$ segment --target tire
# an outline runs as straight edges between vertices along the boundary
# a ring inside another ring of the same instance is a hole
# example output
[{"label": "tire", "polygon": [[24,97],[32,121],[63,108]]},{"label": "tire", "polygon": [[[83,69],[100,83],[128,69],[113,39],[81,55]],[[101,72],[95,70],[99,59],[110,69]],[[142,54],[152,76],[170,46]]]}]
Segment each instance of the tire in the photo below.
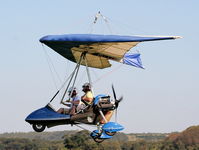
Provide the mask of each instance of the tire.
[{"label": "tire", "polygon": [[100,143],[104,141],[104,139],[96,138],[94,138],[94,141],[98,143]]},{"label": "tire", "polygon": [[116,134],[116,132],[111,132],[105,131],[106,134],[110,136],[112,136]]},{"label": "tire", "polygon": [[41,132],[45,130],[46,126],[47,125],[39,124],[33,124],[32,126],[34,130],[34,131],[39,132]]}]

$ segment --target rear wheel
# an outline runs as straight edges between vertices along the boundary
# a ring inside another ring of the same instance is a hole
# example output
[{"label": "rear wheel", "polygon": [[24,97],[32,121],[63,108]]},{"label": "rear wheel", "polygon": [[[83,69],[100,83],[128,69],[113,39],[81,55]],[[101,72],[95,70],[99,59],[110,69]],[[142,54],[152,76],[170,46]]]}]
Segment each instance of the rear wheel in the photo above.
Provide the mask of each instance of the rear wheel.
[{"label": "rear wheel", "polygon": [[35,131],[37,132],[41,132],[45,130],[46,126],[47,125],[39,124],[33,124],[32,126]]},{"label": "rear wheel", "polygon": [[105,131],[106,134],[110,136],[112,136],[116,134],[116,132],[111,132]]}]

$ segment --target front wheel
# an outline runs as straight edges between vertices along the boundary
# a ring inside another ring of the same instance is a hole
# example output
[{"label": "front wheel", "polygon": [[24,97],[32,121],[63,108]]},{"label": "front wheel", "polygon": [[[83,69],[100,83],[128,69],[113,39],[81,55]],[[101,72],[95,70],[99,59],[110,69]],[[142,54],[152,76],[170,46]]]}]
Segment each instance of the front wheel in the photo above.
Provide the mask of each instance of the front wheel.
[{"label": "front wheel", "polygon": [[35,131],[37,132],[41,132],[45,130],[46,126],[47,125],[39,124],[33,124],[32,126]]}]

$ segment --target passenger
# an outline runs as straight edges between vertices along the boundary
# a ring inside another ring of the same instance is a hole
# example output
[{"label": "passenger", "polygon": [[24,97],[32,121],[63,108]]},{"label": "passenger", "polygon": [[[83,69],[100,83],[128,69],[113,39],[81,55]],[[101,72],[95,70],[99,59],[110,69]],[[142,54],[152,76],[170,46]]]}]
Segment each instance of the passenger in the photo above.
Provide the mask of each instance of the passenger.
[{"label": "passenger", "polygon": [[82,102],[83,102],[87,105],[92,103],[93,99],[93,95],[91,91],[91,84],[89,83],[85,83],[82,87],[83,89],[81,90],[85,93],[81,98]]},{"label": "passenger", "polygon": [[74,115],[76,111],[77,107],[80,103],[80,98],[77,94],[77,88],[75,87],[71,88],[73,87],[71,87],[68,92],[68,94],[72,99],[69,104],[63,103],[61,104],[63,104],[69,107],[70,108],[61,108],[56,112],[63,114],[67,114]]}]

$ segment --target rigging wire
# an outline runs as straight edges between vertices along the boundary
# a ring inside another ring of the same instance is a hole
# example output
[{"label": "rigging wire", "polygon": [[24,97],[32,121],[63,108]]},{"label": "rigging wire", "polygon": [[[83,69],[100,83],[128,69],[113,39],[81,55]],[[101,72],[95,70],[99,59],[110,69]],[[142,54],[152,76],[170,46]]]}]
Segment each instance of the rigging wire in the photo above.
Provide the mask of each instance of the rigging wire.
[{"label": "rigging wire", "polygon": [[90,27],[90,31],[87,32],[90,34],[92,34],[94,29],[94,23],[91,23]]},{"label": "rigging wire", "polygon": [[[79,64],[77,64],[74,70],[71,75],[69,82],[67,86],[61,99],[61,102],[59,103],[62,103],[67,91],[68,91],[68,89],[73,78],[77,69],[79,66]],[[71,93],[72,93],[72,92],[71,91]]]},{"label": "rigging wire", "polygon": [[79,84],[82,83],[83,80],[85,80],[86,69],[80,71],[82,72],[78,74],[80,74],[79,78],[77,82],[77,85],[81,85]]},{"label": "rigging wire", "polygon": [[86,130],[90,132],[93,132],[79,125],[75,124],[74,125],[84,130]]},{"label": "rigging wire", "polygon": [[123,64],[121,64],[112,70],[104,74],[94,81],[93,84],[97,83],[99,81],[103,78],[105,78],[114,72],[121,68]]},{"label": "rigging wire", "polygon": [[122,22],[116,19],[111,18],[107,17],[109,21],[109,23],[110,21],[112,25],[112,29],[114,27],[115,30],[118,30],[119,29],[120,34],[122,29],[125,33],[127,33],[133,35],[138,34],[136,33],[135,32],[135,31],[140,33],[146,34],[150,34],[148,35],[152,34],[147,31],[142,29],[141,29],[138,27],[132,26],[134,27],[130,26],[127,22]]},{"label": "rigging wire", "polygon": [[51,103],[57,95],[67,82],[72,76],[73,75],[73,71],[71,74],[65,81],[61,86],[54,96],[52,98],[50,101]]},{"label": "rigging wire", "polygon": [[106,19],[108,18],[103,15],[101,15],[110,33],[113,34],[112,30],[110,26],[109,21],[110,20]]},{"label": "rigging wire", "polygon": [[[43,44],[42,45],[42,46],[45,56],[47,62],[50,72],[52,79],[56,89],[58,89],[57,83],[56,82],[55,77],[53,73],[53,69],[51,68],[55,68],[50,66],[54,66],[53,65],[49,56]],[[58,74],[57,73],[57,75],[58,75]],[[59,79],[59,76],[58,77]]]},{"label": "rigging wire", "polygon": [[84,57],[84,61],[86,65],[86,69],[89,82],[91,86],[91,91],[93,94],[94,96],[94,93],[92,83],[90,74],[88,66],[86,57]]},{"label": "rigging wire", "polygon": [[69,100],[71,97],[73,92],[72,92],[74,88],[75,83],[77,78],[78,72],[79,74],[79,69],[81,65],[81,61],[80,59],[80,63],[77,69],[74,80],[72,85],[72,89],[69,96]]},{"label": "rigging wire", "polygon": [[64,74],[63,72],[64,76],[64,79],[68,77],[67,76],[69,75],[70,72],[68,71],[71,70],[71,65],[69,61],[66,61],[66,66],[64,68]]},{"label": "rigging wire", "polygon": [[109,21],[107,18],[106,16],[105,18],[104,14],[103,16],[100,11],[95,15],[94,21],[91,23],[91,27],[89,28],[91,28],[89,33],[91,33],[89,34],[93,33],[95,23],[96,25],[98,21],[100,17],[101,17],[105,24],[110,33],[113,34],[112,30],[110,26]]}]

